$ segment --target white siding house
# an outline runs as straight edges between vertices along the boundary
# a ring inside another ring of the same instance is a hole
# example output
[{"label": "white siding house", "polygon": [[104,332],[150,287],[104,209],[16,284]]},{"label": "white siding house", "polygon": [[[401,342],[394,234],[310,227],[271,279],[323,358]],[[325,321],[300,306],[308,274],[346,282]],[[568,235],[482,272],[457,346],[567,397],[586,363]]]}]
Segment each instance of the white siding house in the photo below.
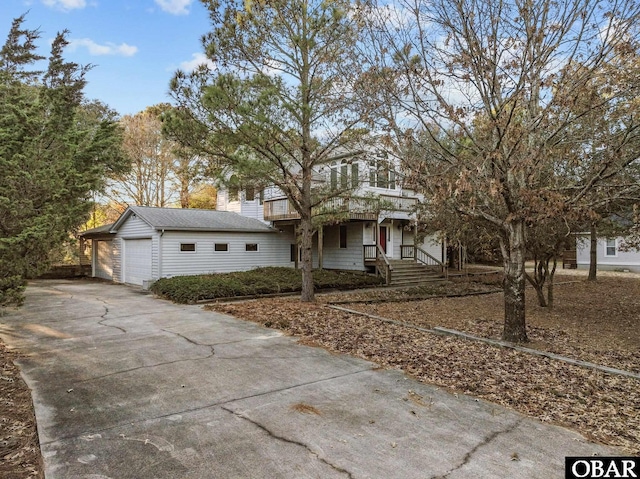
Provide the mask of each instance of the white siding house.
[{"label": "white siding house", "polygon": [[[422,197],[411,190],[404,189],[397,162],[379,153],[363,153],[318,167],[313,176],[314,187],[336,190],[336,196],[326,202],[323,209],[342,212],[338,224],[325,225],[313,236],[313,266],[329,269],[373,271],[378,260],[378,246],[383,251],[387,261],[414,261],[418,257],[422,259],[430,257],[429,264],[446,263],[441,242],[433,235],[417,243],[415,210]],[[236,212],[245,216],[263,221],[277,229],[294,228],[300,223],[300,217],[284,194],[272,185],[260,192],[253,189],[232,188],[221,186],[218,190],[217,209]],[[342,196],[339,190],[346,191]]]},{"label": "white siding house", "polygon": [[[84,240],[93,241],[92,275],[122,283],[145,285],[162,277],[238,271],[242,271],[264,266],[293,266],[290,253],[294,241],[292,228],[273,229],[260,221],[229,212],[203,210],[139,207],[135,206],[127,209],[113,225],[101,228],[99,232],[92,230],[83,233]],[[102,272],[111,270],[111,277]]]},{"label": "white siding house", "polygon": [[[640,273],[640,251],[633,249],[625,251],[623,237],[607,238],[600,237],[597,241],[597,268],[600,270],[617,270],[622,271],[627,270],[633,272]],[[590,261],[590,240],[588,235],[579,235],[577,238],[576,251],[576,261],[578,269],[589,269]]]}]

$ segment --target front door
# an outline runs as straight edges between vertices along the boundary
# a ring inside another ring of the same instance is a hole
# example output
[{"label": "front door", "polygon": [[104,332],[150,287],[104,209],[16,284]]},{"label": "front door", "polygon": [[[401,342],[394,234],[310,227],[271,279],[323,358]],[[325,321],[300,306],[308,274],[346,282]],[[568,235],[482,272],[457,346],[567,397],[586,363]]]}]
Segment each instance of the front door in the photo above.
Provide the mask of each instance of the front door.
[{"label": "front door", "polygon": [[386,255],[387,251],[387,227],[383,226],[380,226],[380,237],[379,242],[380,246],[385,253]]}]

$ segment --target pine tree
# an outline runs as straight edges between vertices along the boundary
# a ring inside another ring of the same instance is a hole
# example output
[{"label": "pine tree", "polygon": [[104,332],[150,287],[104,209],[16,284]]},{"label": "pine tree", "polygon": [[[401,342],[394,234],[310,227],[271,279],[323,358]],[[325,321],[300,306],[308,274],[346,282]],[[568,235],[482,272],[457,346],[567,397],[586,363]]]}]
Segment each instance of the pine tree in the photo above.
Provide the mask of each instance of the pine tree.
[{"label": "pine tree", "polygon": [[25,16],[14,20],[6,42],[0,52],[0,180],[0,305],[20,302],[23,279],[44,272],[49,267],[49,253],[64,242],[72,231],[86,221],[90,207],[89,194],[102,188],[105,175],[126,168],[120,149],[120,132],[116,123],[107,115],[90,114],[90,106],[84,99],[85,76],[90,67],[64,61],[63,52],[67,44],[66,31],[57,34],[52,44],[47,69],[43,71],[34,70],[34,65],[44,58],[34,53],[40,32],[23,28]]}]

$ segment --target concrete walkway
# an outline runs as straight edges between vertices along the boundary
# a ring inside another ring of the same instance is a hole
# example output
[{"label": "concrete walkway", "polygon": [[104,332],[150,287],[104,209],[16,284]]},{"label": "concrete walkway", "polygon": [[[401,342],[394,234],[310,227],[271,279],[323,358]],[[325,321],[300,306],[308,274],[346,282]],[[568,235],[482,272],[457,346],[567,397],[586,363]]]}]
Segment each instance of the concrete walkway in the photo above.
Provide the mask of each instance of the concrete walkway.
[{"label": "concrete walkway", "polygon": [[532,420],[498,406],[417,383],[396,371],[379,370],[372,363],[297,344],[295,340],[280,333],[193,306],[174,305],[125,286],[87,281],[36,281],[27,288],[27,302],[22,309],[0,318],[0,334],[5,342],[29,355],[19,362],[27,383],[32,388],[47,479],[238,478],[540,478],[563,477],[565,455],[613,455],[617,451],[589,443],[576,433]]}]

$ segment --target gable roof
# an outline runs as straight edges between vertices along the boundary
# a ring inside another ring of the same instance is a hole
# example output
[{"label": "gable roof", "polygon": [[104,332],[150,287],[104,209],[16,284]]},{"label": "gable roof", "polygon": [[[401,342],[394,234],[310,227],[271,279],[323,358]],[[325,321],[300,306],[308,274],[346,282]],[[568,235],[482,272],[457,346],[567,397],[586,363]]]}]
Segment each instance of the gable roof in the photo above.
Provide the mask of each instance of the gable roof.
[{"label": "gable roof", "polygon": [[156,230],[193,231],[247,232],[278,232],[259,220],[245,217],[233,212],[197,209],[163,208],[134,206],[130,206],[111,227],[110,232],[116,232],[131,215],[135,215]]}]

